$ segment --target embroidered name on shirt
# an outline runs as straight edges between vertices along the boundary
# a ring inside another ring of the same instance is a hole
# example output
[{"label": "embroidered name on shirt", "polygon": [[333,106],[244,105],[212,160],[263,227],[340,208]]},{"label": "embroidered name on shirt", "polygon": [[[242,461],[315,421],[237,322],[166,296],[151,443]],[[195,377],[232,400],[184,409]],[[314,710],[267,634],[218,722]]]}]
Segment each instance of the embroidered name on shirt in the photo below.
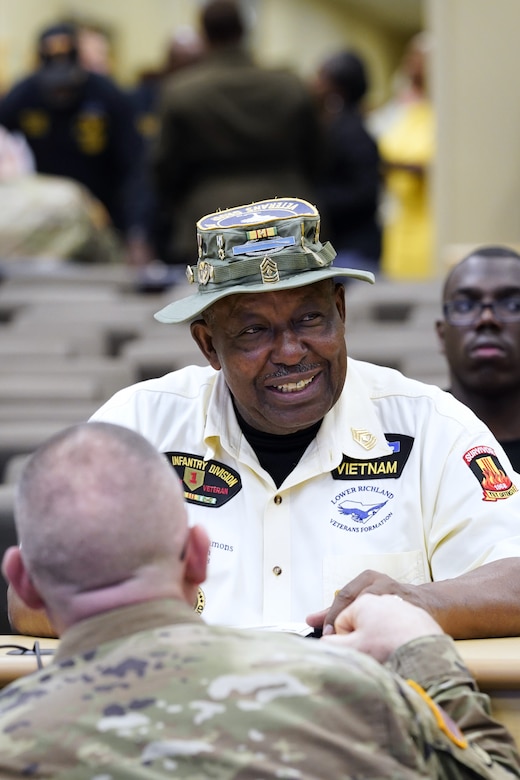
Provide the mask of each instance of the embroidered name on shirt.
[{"label": "embroidered name on shirt", "polygon": [[340,480],[399,478],[409,457],[413,446],[414,438],[400,434],[386,433],[385,438],[393,450],[392,454],[373,459],[361,460],[348,457],[344,455],[342,460],[338,467],[331,472],[333,479]]},{"label": "embroidered name on shirt", "polygon": [[204,461],[200,456],[186,453],[174,452],[168,452],[164,454],[179,476],[183,484],[185,500],[189,503],[196,504],[203,504],[209,507],[219,507],[225,504],[241,490],[242,486],[240,475],[228,466],[213,460]]}]

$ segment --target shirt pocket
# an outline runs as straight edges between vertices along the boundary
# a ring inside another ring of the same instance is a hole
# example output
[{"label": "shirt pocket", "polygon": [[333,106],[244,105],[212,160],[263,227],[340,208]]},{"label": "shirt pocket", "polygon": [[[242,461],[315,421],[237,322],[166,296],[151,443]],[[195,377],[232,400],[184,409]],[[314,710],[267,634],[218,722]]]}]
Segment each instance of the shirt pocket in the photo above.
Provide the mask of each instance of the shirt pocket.
[{"label": "shirt pocket", "polygon": [[378,554],[332,555],[325,556],[323,560],[323,591],[324,607],[332,602],[335,592],[340,589],[362,572],[368,569],[385,574],[400,582],[416,585],[432,581],[430,576],[428,563],[423,552],[419,550]]}]

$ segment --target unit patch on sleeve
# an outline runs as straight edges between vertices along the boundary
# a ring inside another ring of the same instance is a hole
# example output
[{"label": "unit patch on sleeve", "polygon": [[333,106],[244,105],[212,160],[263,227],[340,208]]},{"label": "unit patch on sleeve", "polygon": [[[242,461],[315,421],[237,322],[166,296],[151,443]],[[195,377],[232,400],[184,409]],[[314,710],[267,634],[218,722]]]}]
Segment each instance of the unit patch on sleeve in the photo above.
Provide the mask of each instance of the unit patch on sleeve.
[{"label": "unit patch on sleeve", "polygon": [[351,458],[344,455],[342,460],[338,467],[331,472],[334,480],[347,480],[399,478],[409,457],[413,446],[414,438],[409,436],[400,434],[386,433],[385,437],[393,451],[391,454],[376,458],[363,460]]},{"label": "unit patch on sleeve", "polygon": [[464,461],[469,467],[481,485],[483,492],[483,501],[495,501],[507,498],[516,493],[517,489],[505,472],[493,449],[487,446],[476,446],[466,452],[463,456]]},{"label": "unit patch on sleeve", "polygon": [[205,505],[209,507],[219,507],[225,504],[241,490],[242,486],[240,475],[228,466],[213,460],[204,461],[200,456],[186,453],[174,452],[166,452],[165,455],[179,476],[183,484],[185,500],[189,503]]}]

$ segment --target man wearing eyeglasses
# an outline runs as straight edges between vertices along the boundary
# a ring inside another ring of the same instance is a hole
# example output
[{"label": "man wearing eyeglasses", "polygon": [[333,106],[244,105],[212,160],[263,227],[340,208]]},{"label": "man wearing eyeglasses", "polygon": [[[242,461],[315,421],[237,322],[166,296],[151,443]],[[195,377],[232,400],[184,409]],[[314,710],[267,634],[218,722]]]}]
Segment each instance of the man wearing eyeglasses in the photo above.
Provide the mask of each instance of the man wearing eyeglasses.
[{"label": "man wearing eyeglasses", "polygon": [[446,277],[443,293],[443,319],[436,322],[436,329],[449,366],[450,390],[455,397],[466,405],[489,427],[503,447],[516,471],[520,473],[520,254],[510,248],[502,246],[484,246],[473,251],[457,264]]}]

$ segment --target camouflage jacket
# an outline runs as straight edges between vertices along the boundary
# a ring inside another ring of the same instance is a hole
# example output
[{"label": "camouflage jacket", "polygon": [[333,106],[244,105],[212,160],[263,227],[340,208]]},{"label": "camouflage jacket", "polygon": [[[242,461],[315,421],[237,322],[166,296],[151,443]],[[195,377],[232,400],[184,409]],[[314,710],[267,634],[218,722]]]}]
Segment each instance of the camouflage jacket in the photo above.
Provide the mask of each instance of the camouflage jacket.
[{"label": "camouflage jacket", "polygon": [[5,182],[0,181],[0,263],[6,263],[46,258],[54,261],[65,260],[75,260],[88,263],[107,263],[122,261],[122,246],[103,206],[78,182],[63,177],[31,174]]},{"label": "camouflage jacket", "polygon": [[[24,777],[75,780],[119,780],[137,778],[227,778],[325,778],[358,780],[438,778],[498,780],[520,776],[520,766],[514,743],[505,730],[490,717],[487,697],[479,693],[449,637],[427,637],[400,648],[389,663],[396,674],[356,651],[331,651],[323,642],[294,635],[208,626],[184,604],[161,600],[114,610],[78,624],[64,634],[52,664],[42,671],[19,679],[0,692],[0,778]],[[434,703],[441,704],[451,716],[443,715]]]}]

